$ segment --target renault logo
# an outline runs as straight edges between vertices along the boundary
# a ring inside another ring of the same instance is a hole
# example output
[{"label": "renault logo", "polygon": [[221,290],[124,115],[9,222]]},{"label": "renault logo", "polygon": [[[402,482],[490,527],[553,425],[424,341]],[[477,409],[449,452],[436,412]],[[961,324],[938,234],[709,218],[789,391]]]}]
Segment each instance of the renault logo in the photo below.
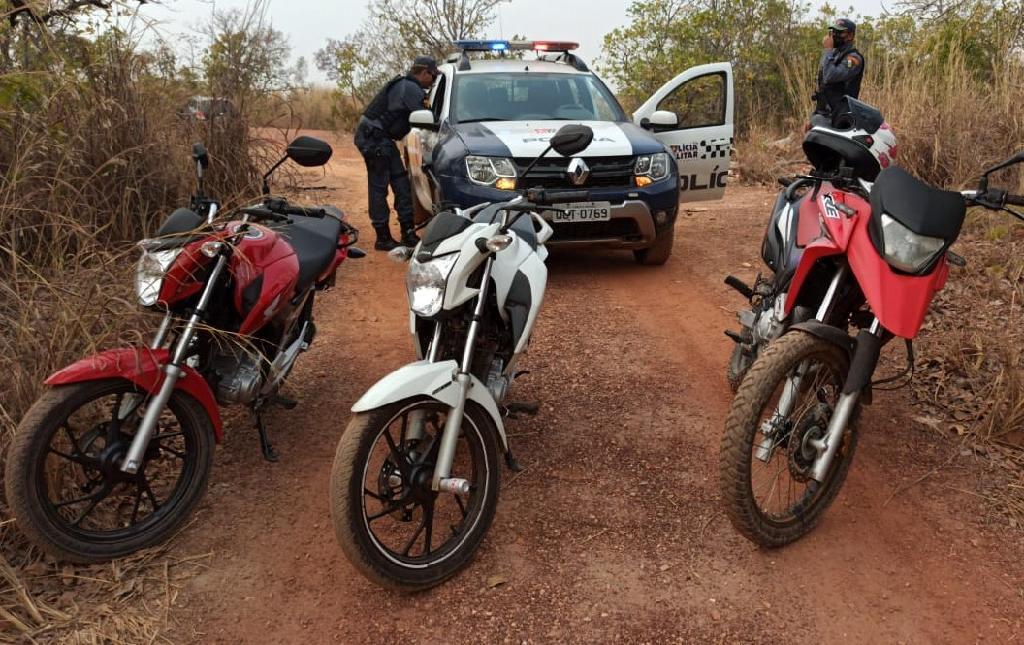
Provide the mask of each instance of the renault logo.
[{"label": "renault logo", "polygon": [[590,169],[584,160],[580,158],[573,158],[570,162],[567,168],[567,174],[572,184],[578,186],[585,184],[590,174]]}]

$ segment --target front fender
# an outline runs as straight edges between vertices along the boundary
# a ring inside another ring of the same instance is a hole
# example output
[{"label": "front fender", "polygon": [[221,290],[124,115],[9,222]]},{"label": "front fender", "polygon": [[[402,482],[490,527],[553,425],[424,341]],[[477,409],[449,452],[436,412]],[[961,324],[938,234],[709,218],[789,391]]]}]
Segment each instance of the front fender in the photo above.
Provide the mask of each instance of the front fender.
[{"label": "front fender", "polygon": [[[169,350],[136,347],[108,350],[80,360],[56,372],[46,379],[46,385],[57,386],[111,378],[124,378],[151,394],[157,394],[164,377],[163,366],[169,362]],[[212,391],[203,377],[191,367],[182,365],[184,376],[177,381],[175,389],[185,392],[198,401],[205,410],[212,424],[216,441],[220,443],[223,437],[223,428],[218,405]]]},{"label": "front fender", "polygon": [[[389,374],[373,385],[352,407],[352,411],[357,413],[369,411],[383,406],[417,396],[427,396],[449,406],[458,405],[458,393],[454,377],[458,370],[458,364],[453,360],[437,362],[419,361],[407,365]],[[481,406],[492,418],[498,430],[502,447],[507,453],[508,445],[502,418],[497,405],[490,392],[480,380],[471,375],[471,386],[467,397]]]}]

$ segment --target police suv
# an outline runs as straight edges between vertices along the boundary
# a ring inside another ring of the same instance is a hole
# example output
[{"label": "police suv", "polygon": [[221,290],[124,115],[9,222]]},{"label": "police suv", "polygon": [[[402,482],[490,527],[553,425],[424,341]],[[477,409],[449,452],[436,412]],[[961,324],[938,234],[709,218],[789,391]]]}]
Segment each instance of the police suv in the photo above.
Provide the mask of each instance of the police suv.
[{"label": "police suv", "polygon": [[[423,220],[442,205],[468,206],[508,200],[511,192],[535,187],[589,189],[592,201],[559,205],[559,210],[545,213],[555,232],[548,245],[591,245],[631,249],[640,264],[663,264],[671,254],[679,202],[721,199],[726,188],[732,145],[734,100],[731,64],[717,63],[690,68],[663,86],[629,118],[609,89],[574,53],[576,42],[528,41],[456,41],[458,52],[439,68],[440,74],[430,92],[430,108],[411,114],[413,130],[405,140],[406,160],[412,179],[417,220]],[[583,123],[594,130],[594,143],[573,159],[550,153],[524,176],[528,164],[546,148],[550,137],[565,123]]]}]

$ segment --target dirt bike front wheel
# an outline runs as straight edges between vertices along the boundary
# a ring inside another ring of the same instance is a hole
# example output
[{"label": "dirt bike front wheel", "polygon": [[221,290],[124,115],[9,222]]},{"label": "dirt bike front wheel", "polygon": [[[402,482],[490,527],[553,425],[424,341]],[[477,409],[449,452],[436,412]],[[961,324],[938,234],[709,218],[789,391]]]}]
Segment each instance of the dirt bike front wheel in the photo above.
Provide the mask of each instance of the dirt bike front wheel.
[{"label": "dirt bike front wheel", "polygon": [[8,452],[5,474],[6,496],[19,527],[32,541],[58,559],[92,564],[122,557],[167,540],[191,514],[205,492],[213,457],[214,440],[211,422],[200,404],[187,394],[175,392],[159,418],[157,430],[135,475],[121,472],[120,467],[141,418],[149,396],[127,380],[110,379],[59,386],[46,391],[30,409],[18,427]]},{"label": "dirt bike front wheel", "polygon": [[417,591],[438,585],[466,566],[478,548],[493,519],[498,499],[500,476],[496,428],[485,410],[468,402],[450,476],[469,481],[469,494],[461,494],[432,491],[431,482],[448,408],[431,398],[410,399],[355,415],[340,440],[332,470],[330,490],[332,516],[337,538],[348,559],[365,577],[382,586],[401,591]]},{"label": "dirt bike front wheel", "polygon": [[719,475],[720,494],[728,517],[739,532],[762,547],[778,547],[795,541],[813,529],[842,486],[852,461],[857,441],[856,420],[859,410],[855,411],[825,480],[819,483],[809,475],[818,453],[812,443],[823,437],[840,394],[849,368],[849,358],[843,350],[828,342],[801,331],[792,331],[769,344],[753,364],[737,390],[727,419],[720,450]]}]

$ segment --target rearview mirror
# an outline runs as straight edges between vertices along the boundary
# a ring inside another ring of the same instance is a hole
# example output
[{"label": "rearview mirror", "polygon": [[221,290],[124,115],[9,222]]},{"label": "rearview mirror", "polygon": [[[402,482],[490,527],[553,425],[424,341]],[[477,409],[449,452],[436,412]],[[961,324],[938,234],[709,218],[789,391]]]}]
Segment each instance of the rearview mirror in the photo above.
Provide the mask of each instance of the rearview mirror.
[{"label": "rearview mirror", "polygon": [[409,122],[412,127],[433,131],[438,130],[438,125],[435,121],[434,115],[432,111],[427,109],[423,109],[412,112],[409,118]]},{"label": "rearview mirror", "polygon": [[593,130],[588,126],[577,124],[571,124],[563,126],[551,139],[550,142],[551,148],[560,155],[564,157],[568,157],[576,155],[583,151],[592,143],[594,135]]},{"label": "rearview mirror", "polygon": [[330,145],[323,141],[309,136],[299,136],[287,147],[287,157],[304,167],[316,167],[325,165],[331,158],[333,151]]},{"label": "rearview mirror", "polygon": [[673,112],[665,110],[657,110],[651,115],[649,123],[653,126],[659,128],[673,128],[678,126],[679,122],[679,118],[677,114]]},{"label": "rearview mirror", "polygon": [[204,169],[208,168],[209,164],[209,157],[207,151],[202,143],[195,143],[192,148],[192,156],[194,161],[195,161]]},{"label": "rearview mirror", "polygon": [[1013,156],[994,166],[984,171],[983,175],[987,176],[992,173],[1005,168],[1019,163],[1024,162],[1024,149],[1013,155]]}]

